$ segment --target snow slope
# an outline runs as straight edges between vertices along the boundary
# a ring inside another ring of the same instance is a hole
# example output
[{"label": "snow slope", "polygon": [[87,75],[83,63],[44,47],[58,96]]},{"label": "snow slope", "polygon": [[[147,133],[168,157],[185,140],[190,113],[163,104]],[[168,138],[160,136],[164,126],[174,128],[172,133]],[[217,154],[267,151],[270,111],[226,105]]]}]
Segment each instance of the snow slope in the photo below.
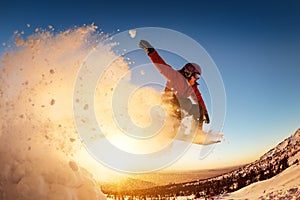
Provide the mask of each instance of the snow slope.
[{"label": "snow slope", "polygon": [[259,166],[263,167],[259,170],[264,170],[266,164],[269,163],[274,164],[280,159],[284,157],[288,157],[288,163],[291,166],[279,174],[275,176],[270,179],[254,183],[235,192],[229,194],[225,194],[220,197],[222,199],[287,199],[300,199],[300,165],[295,163],[296,160],[300,161],[300,128],[294,134],[289,137],[265,154],[257,161],[251,164],[243,170],[246,172]]},{"label": "snow slope", "polygon": [[300,199],[300,165],[293,165],[281,173],[274,177],[265,181],[257,182],[239,190],[230,194],[225,194],[220,197],[220,199]]}]

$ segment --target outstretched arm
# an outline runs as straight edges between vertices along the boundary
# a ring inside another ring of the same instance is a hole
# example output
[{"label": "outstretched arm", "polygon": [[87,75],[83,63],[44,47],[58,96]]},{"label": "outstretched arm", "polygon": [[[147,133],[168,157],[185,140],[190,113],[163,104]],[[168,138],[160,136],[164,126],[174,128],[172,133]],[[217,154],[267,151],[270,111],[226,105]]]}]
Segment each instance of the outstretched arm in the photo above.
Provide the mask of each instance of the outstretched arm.
[{"label": "outstretched arm", "polygon": [[141,40],[139,44],[139,47],[145,50],[147,53],[152,62],[159,71],[168,81],[172,81],[177,79],[179,75],[180,74],[169,65],[165,62],[154,48],[150,43],[144,40]]}]

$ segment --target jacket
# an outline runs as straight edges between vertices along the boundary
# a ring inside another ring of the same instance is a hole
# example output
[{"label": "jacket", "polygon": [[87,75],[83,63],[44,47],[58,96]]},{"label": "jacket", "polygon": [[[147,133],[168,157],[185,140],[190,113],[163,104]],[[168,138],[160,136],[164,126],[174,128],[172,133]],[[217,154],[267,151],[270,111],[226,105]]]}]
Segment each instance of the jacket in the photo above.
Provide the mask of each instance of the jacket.
[{"label": "jacket", "polygon": [[202,106],[203,112],[203,114],[207,114],[207,110],[201,94],[197,86],[200,84],[196,84],[192,86],[189,85],[188,82],[184,76],[165,62],[160,56],[156,50],[148,54],[149,57],[152,62],[159,71],[167,80],[165,91],[173,91],[175,92],[177,97],[182,98],[186,98],[191,97],[194,101],[198,103],[199,106]]}]

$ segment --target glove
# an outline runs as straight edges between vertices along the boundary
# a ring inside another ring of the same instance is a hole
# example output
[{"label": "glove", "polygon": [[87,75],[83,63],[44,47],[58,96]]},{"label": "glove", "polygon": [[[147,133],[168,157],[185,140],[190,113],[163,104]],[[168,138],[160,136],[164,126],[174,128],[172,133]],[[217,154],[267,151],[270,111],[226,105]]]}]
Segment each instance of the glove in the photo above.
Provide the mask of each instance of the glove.
[{"label": "glove", "polygon": [[144,40],[140,40],[139,45],[140,48],[144,49],[147,53],[148,54],[152,53],[155,49],[153,47],[148,41]]},{"label": "glove", "polygon": [[210,121],[208,113],[207,113],[205,114],[204,115],[204,122],[208,124],[210,123]]}]

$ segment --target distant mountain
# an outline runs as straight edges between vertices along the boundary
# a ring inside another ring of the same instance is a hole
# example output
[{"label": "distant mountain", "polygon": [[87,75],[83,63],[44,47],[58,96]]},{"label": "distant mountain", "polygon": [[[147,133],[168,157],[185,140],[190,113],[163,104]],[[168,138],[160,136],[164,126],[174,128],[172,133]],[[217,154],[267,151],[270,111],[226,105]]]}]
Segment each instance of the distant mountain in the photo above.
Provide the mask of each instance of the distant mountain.
[{"label": "distant mountain", "polygon": [[171,184],[186,182],[197,180],[201,180],[217,176],[239,168],[241,166],[233,166],[235,167],[230,167],[218,169],[202,170],[175,171],[162,171],[153,173],[139,174],[134,174],[123,176],[115,177],[115,179],[108,182],[99,182],[100,187],[107,193],[114,193],[117,191],[123,193],[127,191],[137,190],[151,188],[158,186],[161,186]]},{"label": "distant mountain", "polygon": [[[194,198],[203,198],[216,196],[220,197],[222,195],[228,194],[255,183],[257,184],[262,181],[270,179],[275,176],[284,172],[288,167],[290,172],[291,171],[300,173],[299,163],[300,155],[300,128],[295,133],[259,158],[259,159],[238,169],[222,175],[207,179],[176,184],[170,184],[163,186],[158,186],[151,188],[130,191],[136,196],[163,197],[186,196],[191,196]],[[298,190],[300,184],[300,180],[296,178],[296,183],[298,186],[292,187],[290,193],[296,195],[300,193]],[[240,197],[246,198],[246,196],[242,196]]]},{"label": "distant mountain", "polygon": [[241,166],[235,166],[233,167],[229,167],[217,169],[197,170],[175,170],[154,172],[145,174],[138,174],[132,175],[129,177],[133,178],[151,182],[155,183],[157,186],[161,186],[171,184],[186,182],[188,182],[196,180],[201,180],[213,177],[238,169]]},{"label": "distant mountain", "polygon": [[125,190],[126,191],[128,191],[134,189],[138,189],[136,190],[142,189],[149,188],[157,186],[155,183],[138,179],[130,178],[128,177],[116,183],[112,182],[108,183],[101,183],[101,190],[106,194],[117,194]]}]

